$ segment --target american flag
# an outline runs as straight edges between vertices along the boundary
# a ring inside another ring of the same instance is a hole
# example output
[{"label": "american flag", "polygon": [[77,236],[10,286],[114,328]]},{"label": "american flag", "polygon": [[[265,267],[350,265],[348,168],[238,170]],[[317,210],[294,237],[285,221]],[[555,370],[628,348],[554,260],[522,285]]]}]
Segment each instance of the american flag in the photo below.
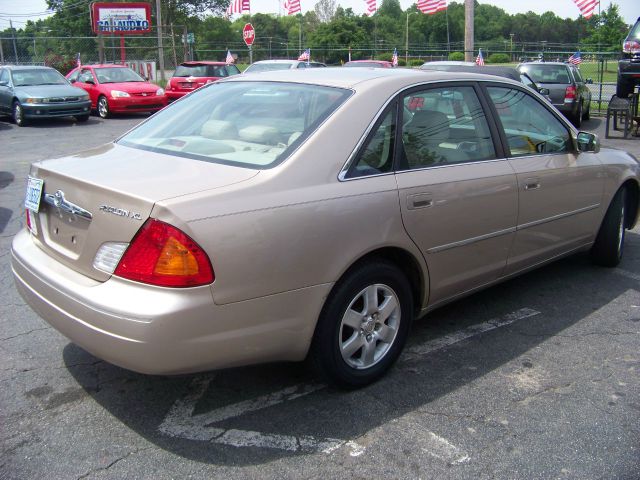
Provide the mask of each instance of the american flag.
[{"label": "american flag", "polygon": [[292,15],[297,13],[301,13],[301,7],[300,0],[285,0],[284,4],[284,8],[285,10],[287,15]]},{"label": "american flag", "polygon": [[310,50],[309,48],[302,52],[298,58],[299,61],[305,61],[309,62],[310,58]]},{"label": "american flag", "polygon": [[250,0],[232,0],[227,10],[227,15],[231,15],[235,13],[241,14],[246,12],[250,12]]},{"label": "american flag", "polygon": [[476,58],[475,63],[479,66],[484,66],[485,64],[482,53],[481,49],[479,49],[479,52],[477,57]]},{"label": "american flag", "polygon": [[392,65],[395,67],[399,66],[398,65],[398,57],[397,48],[394,48],[394,49],[392,57]]},{"label": "american flag", "polygon": [[81,67],[82,63],[81,62],[81,57],[79,51],[76,56],[76,65],[77,67]]},{"label": "american flag", "polygon": [[581,14],[585,19],[589,19],[594,13],[595,9],[599,2],[598,0],[574,0],[575,4],[579,9]]},{"label": "american flag", "polygon": [[376,0],[365,0],[365,1],[367,5],[367,9],[365,13],[365,15],[371,16],[372,15],[377,12],[377,5]]},{"label": "american flag", "polygon": [[417,5],[418,10],[425,14],[434,14],[440,11],[446,10],[447,6],[447,0],[418,0]]},{"label": "american flag", "polygon": [[575,65],[578,65],[582,63],[582,60],[580,52],[581,51],[577,51],[577,52],[573,54],[568,58],[568,62]]},{"label": "american flag", "polygon": [[234,59],[233,55],[231,53],[229,49],[227,52],[225,63],[226,61],[226,64],[233,64],[235,60]]}]

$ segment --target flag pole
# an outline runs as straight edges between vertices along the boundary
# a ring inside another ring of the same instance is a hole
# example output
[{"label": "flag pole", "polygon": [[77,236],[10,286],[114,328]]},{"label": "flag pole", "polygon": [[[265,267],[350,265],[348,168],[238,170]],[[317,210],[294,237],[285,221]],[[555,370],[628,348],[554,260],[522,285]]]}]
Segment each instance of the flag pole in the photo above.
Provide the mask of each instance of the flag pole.
[{"label": "flag pole", "polygon": [[447,7],[445,10],[446,21],[447,41],[447,52],[450,53],[450,35],[448,17],[448,5],[447,3]]}]

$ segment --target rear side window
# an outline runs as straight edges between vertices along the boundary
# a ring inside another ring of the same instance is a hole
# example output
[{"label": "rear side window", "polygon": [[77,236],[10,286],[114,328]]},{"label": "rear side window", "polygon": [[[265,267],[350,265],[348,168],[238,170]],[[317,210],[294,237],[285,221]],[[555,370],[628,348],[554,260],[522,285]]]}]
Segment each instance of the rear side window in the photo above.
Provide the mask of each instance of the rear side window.
[{"label": "rear side window", "polygon": [[8,70],[4,69],[0,69],[0,82],[9,82],[9,77]]},{"label": "rear side window", "polygon": [[496,108],[501,123],[507,138],[511,156],[515,157],[532,155],[568,152],[572,150],[572,144],[569,130],[550,112],[542,105],[528,94],[519,90],[505,87],[489,87],[488,91],[491,99]]},{"label": "rear side window", "polygon": [[204,161],[234,165],[250,168],[268,168],[282,161],[332,113],[351,94],[350,90],[312,85],[277,82],[245,82],[213,83],[206,87],[163,110],[120,139],[118,143],[131,147]]},{"label": "rear side window", "polygon": [[360,151],[356,160],[348,173],[347,177],[351,178],[391,172],[393,165],[394,140],[395,136],[395,107],[389,108],[385,114],[380,118],[372,130],[367,139],[364,146]]}]

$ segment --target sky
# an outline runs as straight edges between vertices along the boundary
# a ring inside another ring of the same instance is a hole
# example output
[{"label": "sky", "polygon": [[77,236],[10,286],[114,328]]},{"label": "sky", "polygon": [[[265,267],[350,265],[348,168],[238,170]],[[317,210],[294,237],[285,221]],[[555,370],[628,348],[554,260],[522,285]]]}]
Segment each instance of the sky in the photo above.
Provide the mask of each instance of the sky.
[{"label": "sky", "polygon": [[[578,18],[579,11],[572,0],[478,0],[482,4],[489,4],[497,6],[512,14],[530,11],[541,14],[547,11],[552,11],[557,15],[563,17]],[[14,28],[21,28],[29,20],[35,20],[48,16],[42,13],[47,10],[46,0],[0,0],[0,31],[9,27],[9,18],[13,20]],[[621,15],[628,24],[633,24],[640,15],[640,0],[617,0],[613,2],[619,5]],[[251,0],[252,13],[279,13],[279,0]],[[351,7],[356,14],[365,13],[365,0],[337,0],[338,4],[346,8]],[[303,12],[312,9],[317,0],[300,0]],[[416,0],[400,0],[401,5],[404,10],[413,4]],[[603,0],[601,9],[605,10],[610,1]],[[461,4],[464,0],[456,0]],[[41,15],[33,15],[38,12]],[[382,0],[377,0],[380,4]]]}]

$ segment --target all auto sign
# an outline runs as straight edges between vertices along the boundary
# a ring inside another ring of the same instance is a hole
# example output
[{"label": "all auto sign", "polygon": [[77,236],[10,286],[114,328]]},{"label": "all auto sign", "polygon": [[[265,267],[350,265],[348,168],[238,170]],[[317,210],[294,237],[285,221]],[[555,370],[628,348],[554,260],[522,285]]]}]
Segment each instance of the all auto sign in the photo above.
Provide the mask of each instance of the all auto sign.
[{"label": "all auto sign", "polygon": [[91,4],[92,26],[94,33],[111,34],[139,34],[146,33],[151,31],[151,11],[150,4],[146,3],[112,3],[95,2]]}]

